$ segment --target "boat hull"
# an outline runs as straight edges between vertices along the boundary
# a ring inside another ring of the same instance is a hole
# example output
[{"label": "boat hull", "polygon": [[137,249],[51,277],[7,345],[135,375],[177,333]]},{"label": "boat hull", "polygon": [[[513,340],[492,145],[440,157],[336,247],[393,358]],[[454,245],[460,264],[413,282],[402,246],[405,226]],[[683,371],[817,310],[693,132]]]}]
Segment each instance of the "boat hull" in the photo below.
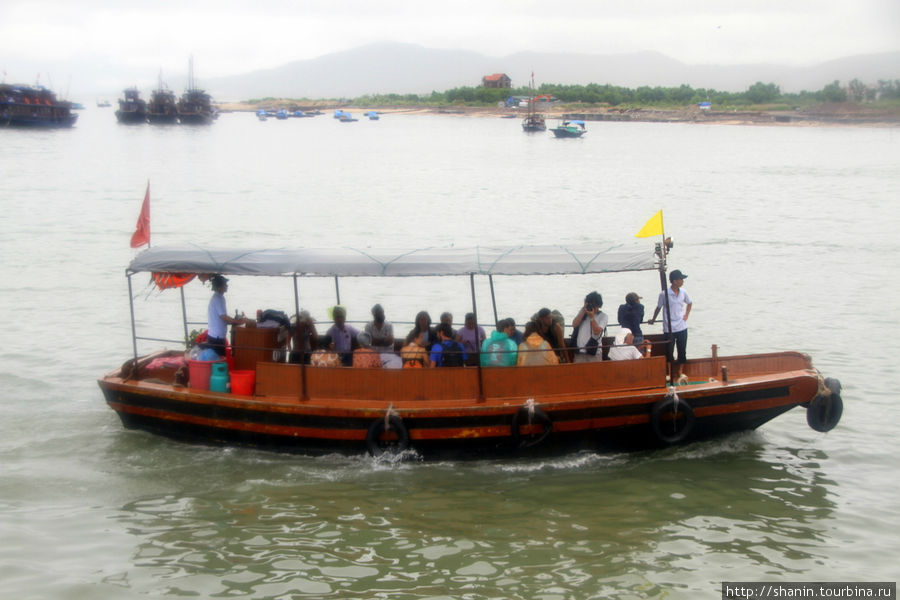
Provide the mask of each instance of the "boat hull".
[{"label": "boat hull", "polygon": [[0,126],[5,126],[29,128],[66,128],[74,126],[79,116],[75,114],[55,115],[51,116],[39,115],[15,114],[0,114]]},{"label": "boat hull", "polygon": [[584,131],[568,129],[564,128],[553,128],[551,130],[556,138],[580,138],[585,133]]},{"label": "boat hull", "polygon": [[[108,375],[99,382],[109,406],[118,413],[124,425],[179,439],[212,443],[248,445],[274,450],[313,454],[333,452],[377,454],[381,445],[399,437],[408,439],[408,446],[420,456],[469,458],[521,453],[552,454],[576,450],[637,449],[691,441],[737,431],[752,430],[795,407],[807,405],[821,390],[818,374],[798,354],[789,353],[790,369],[772,373],[746,373],[728,382],[706,382],[707,360],[693,364],[693,384],[677,387],[677,402],[665,386],[665,362],[663,357],[622,363],[481,369],[473,368],[386,371],[375,369],[314,368],[272,363],[258,363],[256,396],[245,396],[197,390],[156,380],[123,379],[118,373]],[[681,421],[690,412],[691,422],[679,431]],[[385,429],[386,419],[396,426]]]}]

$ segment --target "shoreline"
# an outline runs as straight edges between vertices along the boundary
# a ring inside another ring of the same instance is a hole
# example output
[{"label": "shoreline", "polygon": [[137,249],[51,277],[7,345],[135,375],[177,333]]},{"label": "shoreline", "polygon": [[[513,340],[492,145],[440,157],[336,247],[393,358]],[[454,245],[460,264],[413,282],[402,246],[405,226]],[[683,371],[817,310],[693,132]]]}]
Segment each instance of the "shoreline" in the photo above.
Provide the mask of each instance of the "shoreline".
[{"label": "shoreline", "polygon": [[[640,108],[628,109],[601,107],[586,109],[582,107],[547,107],[538,111],[546,120],[579,119],[587,121],[679,123],[693,123],[735,125],[845,126],[860,126],[893,127],[900,126],[900,110],[872,109],[849,103],[830,105],[821,105],[804,110],[786,111],[725,111],[703,110],[695,106],[678,109],[662,109]],[[336,108],[358,113],[373,110],[381,114],[410,115],[442,115],[487,118],[500,118],[523,119],[527,113],[527,109],[517,108],[453,106],[436,107],[432,106],[363,105],[324,101],[303,103],[289,100],[274,100],[260,103],[219,103],[219,109],[223,112],[255,112],[261,108],[332,112]]]}]

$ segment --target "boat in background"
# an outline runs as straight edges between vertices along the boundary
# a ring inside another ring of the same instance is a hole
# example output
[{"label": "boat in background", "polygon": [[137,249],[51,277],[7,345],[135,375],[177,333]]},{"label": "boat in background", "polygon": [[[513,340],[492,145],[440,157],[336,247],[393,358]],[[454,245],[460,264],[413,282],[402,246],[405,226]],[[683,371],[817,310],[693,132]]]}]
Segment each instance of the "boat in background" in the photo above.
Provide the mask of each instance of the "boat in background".
[{"label": "boat in background", "polygon": [[536,112],[536,107],[534,83],[533,75],[530,83],[531,95],[528,101],[528,112],[522,123],[523,132],[538,132],[546,130],[546,125],[544,117]]},{"label": "boat in background", "polygon": [[58,128],[74,126],[78,116],[72,113],[72,102],[58,100],[55,94],[49,90],[39,85],[33,86],[0,83],[0,126],[12,126]]},{"label": "boat in background", "polygon": [[363,114],[370,120],[379,120],[380,118],[380,114],[375,111],[370,110]]},{"label": "boat in background", "polygon": [[204,125],[211,124],[218,116],[218,112],[213,104],[211,96],[203,90],[196,87],[193,65],[193,56],[189,62],[189,76],[188,87],[181,97],[177,104],[178,120],[183,124],[191,124]]},{"label": "boat in background", "polygon": [[107,100],[103,99],[98,99],[95,105],[99,108],[106,108],[111,107],[111,103]]},{"label": "boat in background", "polygon": [[338,117],[339,121],[343,123],[352,122],[357,122],[358,120],[357,118],[353,117],[351,113],[344,112]]},{"label": "boat in background", "polygon": [[166,87],[160,74],[157,88],[151,94],[151,98],[147,106],[147,121],[152,124],[175,124],[178,120],[178,114],[176,97],[174,93]]},{"label": "boat in background", "polygon": [[584,121],[580,120],[564,120],[555,128],[550,129],[557,138],[578,138],[582,136],[586,133],[586,129]]},{"label": "boat in background", "polygon": [[118,100],[119,108],[116,110],[115,114],[119,123],[128,124],[142,123],[146,122],[147,114],[147,102],[140,98],[140,92],[135,88],[128,88],[124,90],[124,97]]}]

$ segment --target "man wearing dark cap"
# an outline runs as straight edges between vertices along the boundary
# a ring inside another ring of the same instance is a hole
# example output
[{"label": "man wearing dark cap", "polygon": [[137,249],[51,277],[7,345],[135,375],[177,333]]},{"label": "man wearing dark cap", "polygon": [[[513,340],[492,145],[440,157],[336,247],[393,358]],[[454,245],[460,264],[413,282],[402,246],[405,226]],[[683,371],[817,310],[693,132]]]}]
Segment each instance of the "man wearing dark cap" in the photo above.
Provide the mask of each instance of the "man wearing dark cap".
[{"label": "man wearing dark cap", "polygon": [[208,305],[208,334],[207,345],[216,351],[219,356],[225,356],[227,325],[241,325],[246,323],[246,318],[233,318],[228,315],[224,295],[228,288],[228,279],[217,273],[210,280],[214,293]]},{"label": "man wearing dark cap", "polygon": [[[669,274],[671,287],[664,292],[660,293],[657,306],[648,324],[653,325],[661,309],[663,313],[663,330],[667,335],[668,340],[667,349],[667,360],[671,363],[677,363],[679,367],[677,378],[683,376],[683,365],[686,360],[686,347],[688,334],[687,327],[687,321],[692,308],[692,300],[686,291],[682,289],[683,283],[687,275],[676,269]],[[677,347],[678,357],[676,362],[674,359],[674,351]],[[666,301],[666,295],[668,295],[668,314],[665,309]]]}]

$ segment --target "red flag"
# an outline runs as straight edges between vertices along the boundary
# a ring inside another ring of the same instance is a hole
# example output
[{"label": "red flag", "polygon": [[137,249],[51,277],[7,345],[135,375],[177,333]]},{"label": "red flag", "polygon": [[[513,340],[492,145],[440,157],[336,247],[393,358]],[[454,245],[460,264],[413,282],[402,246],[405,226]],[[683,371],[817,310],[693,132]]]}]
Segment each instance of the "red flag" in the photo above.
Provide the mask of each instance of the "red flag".
[{"label": "red flag", "polygon": [[147,187],[140,214],[137,221],[136,229],[131,238],[130,244],[132,248],[137,248],[144,245],[149,245],[150,241],[150,190],[148,181]]}]

